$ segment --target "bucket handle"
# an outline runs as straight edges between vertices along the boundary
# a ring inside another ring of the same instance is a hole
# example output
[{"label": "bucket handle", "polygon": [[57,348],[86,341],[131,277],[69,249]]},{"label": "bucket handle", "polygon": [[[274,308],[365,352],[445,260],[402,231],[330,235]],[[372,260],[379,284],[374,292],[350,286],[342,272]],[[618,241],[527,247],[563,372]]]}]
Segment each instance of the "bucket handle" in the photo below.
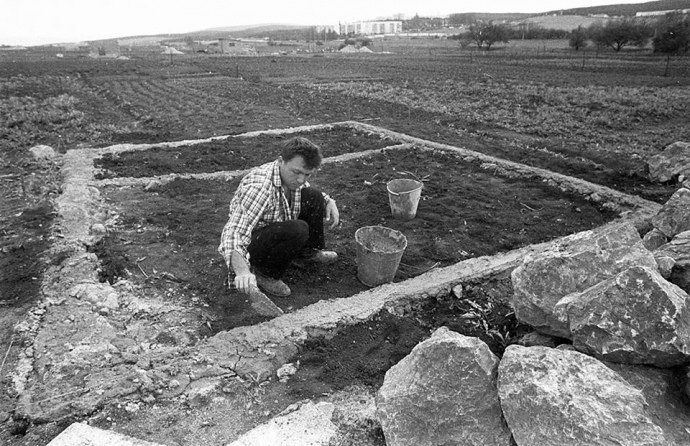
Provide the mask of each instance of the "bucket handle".
[{"label": "bucket handle", "polygon": [[[407,191],[398,193],[398,192],[391,191],[390,188],[387,187],[387,192],[390,194],[397,196],[399,196],[404,193],[413,192],[411,191]],[[422,182],[417,180],[421,188],[423,185],[423,183]],[[412,190],[418,190],[416,189],[418,188],[414,189]]]}]

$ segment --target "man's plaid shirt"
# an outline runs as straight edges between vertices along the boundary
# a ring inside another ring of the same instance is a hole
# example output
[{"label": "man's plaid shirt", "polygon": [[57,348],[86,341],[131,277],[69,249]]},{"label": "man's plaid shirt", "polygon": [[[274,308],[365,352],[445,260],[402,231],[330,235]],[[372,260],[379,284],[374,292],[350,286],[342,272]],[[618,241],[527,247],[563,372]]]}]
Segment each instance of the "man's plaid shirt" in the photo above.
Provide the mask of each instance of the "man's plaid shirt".
[{"label": "man's plaid shirt", "polygon": [[[249,260],[247,249],[251,241],[251,234],[254,229],[264,227],[271,223],[297,219],[300,213],[301,203],[301,188],[291,192],[292,210],[282,190],[279,160],[258,167],[249,172],[241,181],[230,203],[229,218],[222,232],[221,241],[218,251],[225,258],[227,265],[231,266],[231,255],[234,250],[240,253],[245,259]],[[307,182],[302,187],[310,187]]]}]

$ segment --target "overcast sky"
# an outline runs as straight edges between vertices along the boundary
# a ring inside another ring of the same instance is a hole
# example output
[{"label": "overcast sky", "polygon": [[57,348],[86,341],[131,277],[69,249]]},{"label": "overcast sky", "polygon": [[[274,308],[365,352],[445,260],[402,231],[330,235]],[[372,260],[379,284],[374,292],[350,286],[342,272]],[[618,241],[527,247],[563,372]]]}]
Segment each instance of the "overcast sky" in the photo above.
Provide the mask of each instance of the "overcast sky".
[{"label": "overcast sky", "polygon": [[[225,0],[0,0],[0,44],[13,45],[30,45],[103,39],[107,38],[167,33],[181,33],[216,27],[273,23],[307,25],[335,25],[340,22],[391,17],[396,14],[431,16],[465,12],[511,12],[534,13],[563,9],[619,3],[611,0],[394,0]],[[620,3],[642,3],[648,0],[628,0]]]}]

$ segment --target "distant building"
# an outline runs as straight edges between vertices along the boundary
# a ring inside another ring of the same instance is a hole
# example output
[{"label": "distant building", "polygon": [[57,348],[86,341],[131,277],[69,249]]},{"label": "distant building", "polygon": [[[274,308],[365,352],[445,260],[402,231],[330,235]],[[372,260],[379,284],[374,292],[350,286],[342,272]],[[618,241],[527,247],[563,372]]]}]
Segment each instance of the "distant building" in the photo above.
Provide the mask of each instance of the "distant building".
[{"label": "distant building", "polygon": [[268,46],[268,41],[263,39],[219,39],[220,52],[224,54],[241,55],[257,55],[257,47],[261,46],[262,47]]},{"label": "distant building", "polygon": [[389,34],[397,34],[402,32],[402,21],[361,21],[357,22],[353,22],[340,24],[340,35],[366,35]]},{"label": "distant building", "polygon": [[115,57],[115,58],[120,56],[120,49],[119,44],[117,39],[110,39],[106,40],[102,40],[90,42],[90,51],[89,55],[93,57]]},{"label": "distant building", "polygon": [[315,27],[315,31],[317,34],[330,33],[338,33],[338,28],[334,25],[319,25]]}]

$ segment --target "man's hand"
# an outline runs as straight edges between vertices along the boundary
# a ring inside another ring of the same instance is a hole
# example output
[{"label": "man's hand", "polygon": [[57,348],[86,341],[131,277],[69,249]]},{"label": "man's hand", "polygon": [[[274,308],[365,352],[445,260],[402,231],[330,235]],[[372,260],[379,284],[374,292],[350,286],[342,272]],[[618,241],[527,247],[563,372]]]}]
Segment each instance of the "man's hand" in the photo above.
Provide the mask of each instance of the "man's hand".
[{"label": "man's hand", "polygon": [[327,222],[331,222],[328,229],[333,229],[338,225],[340,220],[339,217],[339,211],[336,204],[335,199],[334,201],[331,197],[326,204],[326,216],[325,218]]},{"label": "man's hand", "polygon": [[256,279],[255,275],[251,273],[247,273],[243,274],[239,274],[235,276],[234,283],[236,289],[243,293],[248,294],[252,287],[257,287]]},{"label": "man's hand", "polygon": [[253,286],[255,289],[257,285],[255,275],[251,273],[250,266],[247,260],[237,251],[233,251],[231,254],[231,266],[235,273],[234,286],[235,284],[236,289],[243,293],[248,294]]}]

